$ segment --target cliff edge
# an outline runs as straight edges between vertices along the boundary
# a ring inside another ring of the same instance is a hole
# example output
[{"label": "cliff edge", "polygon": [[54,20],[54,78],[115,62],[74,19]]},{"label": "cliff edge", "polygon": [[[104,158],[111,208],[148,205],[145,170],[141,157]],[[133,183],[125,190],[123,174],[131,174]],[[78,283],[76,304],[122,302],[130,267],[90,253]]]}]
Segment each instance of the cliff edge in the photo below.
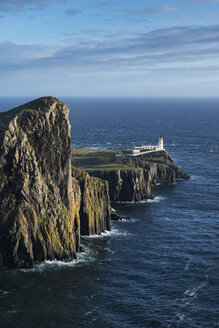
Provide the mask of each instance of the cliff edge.
[{"label": "cliff edge", "polygon": [[80,234],[100,233],[106,229],[110,229],[110,222],[111,208],[106,183],[91,177],[86,173],[72,169],[71,160],[71,145],[69,115],[67,106],[57,98],[51,97],[44,97],[0,114],[0,267],[12,267],[25,268],[32,267],[35,262],[54,259],[69,260],[76,258],[76,254],[80,249]]},{"label": "cliff edge", "polygon": [[160,184],[172,184],[181,179],[187,180],[191,178],[179,167],[175,164],[169,153],[165,150],[159,151],[152,153],[146,154],[140,157],[131,157],[125,156],[126,150],[100,150],[78,149],[73,149],[72,156],[72,163],[77,167],[83,168],[86,171],[92,176],[100,178],[109,181],[109,192],[111,201],[139,201],[153,197],[151,189],[153,185]]}]

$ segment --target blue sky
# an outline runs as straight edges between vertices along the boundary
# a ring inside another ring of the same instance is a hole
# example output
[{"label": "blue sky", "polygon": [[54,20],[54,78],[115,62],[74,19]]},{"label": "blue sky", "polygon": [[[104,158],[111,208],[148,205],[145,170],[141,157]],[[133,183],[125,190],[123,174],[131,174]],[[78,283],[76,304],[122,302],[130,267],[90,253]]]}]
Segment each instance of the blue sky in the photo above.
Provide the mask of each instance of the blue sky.
[{"label": "blue sky", "polygon": [[201,96],[219,96],[219,0],[170,0],[164,1],[126,0],[0,0],[0,96],[40,96],[44,95],[65,96],[132,96],[151,97],[178,96],[182,97]]}]

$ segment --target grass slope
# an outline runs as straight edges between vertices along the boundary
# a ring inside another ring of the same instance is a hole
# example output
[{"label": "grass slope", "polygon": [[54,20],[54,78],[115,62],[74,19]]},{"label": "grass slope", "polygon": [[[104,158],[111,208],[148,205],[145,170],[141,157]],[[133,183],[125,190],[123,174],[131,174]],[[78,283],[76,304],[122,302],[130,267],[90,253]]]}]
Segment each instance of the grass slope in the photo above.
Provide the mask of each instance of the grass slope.
[{"label": "grass slope", "polygon": [[32,101],[24,104],[24,105],[19,106],[8,111],[0,113],[0,124],[3,125],[8,125],[13,118],[20,113],[27,112],[29,112],[35,114],[43,113],[47,111],[50,106],[54,104],[54,102],[59,103],[57,104],[62,104],[62,102],[58,99],[54,97],[42,97],[40,98]]}]

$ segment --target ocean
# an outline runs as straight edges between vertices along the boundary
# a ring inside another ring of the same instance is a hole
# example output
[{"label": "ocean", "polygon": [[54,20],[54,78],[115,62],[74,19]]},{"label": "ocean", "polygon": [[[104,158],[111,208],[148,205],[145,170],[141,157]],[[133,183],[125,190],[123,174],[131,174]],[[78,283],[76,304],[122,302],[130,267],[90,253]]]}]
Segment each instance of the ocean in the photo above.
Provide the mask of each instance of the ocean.
[{"label": "ocean", "polygon": [[[177,164],[191,177],[191,181],[178,181],[175,185],[157,186],[153,187],[154,200],[147,200],[137,203],[113,203],[112,205],[119,214],[131,217],[129,221],[113,222],[112,231],[98,236],[81,238],[87,252],[79,254],[78,260],[68,263],[57,261],[38,264],[31,270],[0,270],[0,328],[7,328],[51,328],[214,328],[219,327],[217,312],[219,295],[218,291],[219,269],[218,265],[219,197],[219,99],[149,99],[63,98],[70,110],[72,146],[98,149],[113,148],[127,148],[144,143],[156,143],[161,134],[164,138],[164,146],[170,153]],[[26,102],[29,98],[0,98],[0,107],[3,111]]]}]

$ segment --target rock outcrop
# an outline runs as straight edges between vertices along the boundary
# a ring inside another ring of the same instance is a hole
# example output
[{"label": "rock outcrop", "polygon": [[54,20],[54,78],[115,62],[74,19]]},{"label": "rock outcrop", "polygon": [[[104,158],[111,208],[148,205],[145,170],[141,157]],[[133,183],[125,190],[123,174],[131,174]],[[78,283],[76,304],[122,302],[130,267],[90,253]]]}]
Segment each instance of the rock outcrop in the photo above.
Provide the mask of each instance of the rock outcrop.
[{"label": "rock outcrop", "polygon": [[34,262],[50,259],[70,260],[76,258],[76,252],[80,251],[80,238],[81,232],[85,234],[98,233],[110,228],[110,218],[111,210],[107,188],[107,183],[90,177],[87,173],[80,172],[76,175],[72,176],[70,127],[67,106],[59,100],[53,97],[44,97],[9,111],[0,114],[0,266],[24,268],[32,267]]},{"label": "rock outcrop", "polygon": [[[31,268],[35,262],[57,259],[66,261],[74,259],[81,248],[80,243],[80,235],[86,235],[99,234],[106,230],[110,230],[110,226],[112,211],[110,201],[138,201],[148,198],[153,198],[150,187],[155,184],[174,183],[178,179],[190,179],[175,163],[166,151],[154,153],[152,158],[147,157],[135,158],[125,156],[117,157],[116,151],[104,152],[99,158],[88,155],[88,161],[100,168],[97,163],[99,159],[104,169],[97,169],[91,166],[87,173],[71,165],[72,154],[70,132],[69,114],[67,106],[57,98],[51,97],[44,97],[0,114],[0,267]],[[124,219],[117,214],[113,213],[114,220]],[[78,163],[84,163],[84,158],[79,156]]]},{"label": "rock outcrop", "polygon": [[143,169],[138,169],[134,170],[108,170],[104,171],[100,170],[88,172],[93,176],[109,181],[109,192],[111,201],[139,201],[143,199],[152,198],[151,192],[150,183],[148,183],[149,176],[147,170]]},{"label": "rock outcrop", "polygon": [[176,165],[167,151],[162,151],[152,156],[157,156],[151,163],[147,161],[147,158],[124,158],[124,163],[129,167],[128,169],[112,170],[88,170],[90,175],[109,181],[109,192],[111,201],[140,201],[144,199],[149,199],[154,197],[151,191],[151,187],[156,184],[172,184],[176,182],[176,180],[183,179],[189,179],[190,177],[182,171],[183,170]]},{"label": "rock outcrop", "polygon": [[81,225],[80,226],[81,235],[88,235],[99,234],[106,230],[110,230],[111,208],[109,195],[109,191],[108,182],[94,177],[90,177],[89,174],[79,169],[73,167],[72,172],[74,184],[78,184],[80,191],[80,196],[81,200],[80,203],[80,208],[79,212]]}]

